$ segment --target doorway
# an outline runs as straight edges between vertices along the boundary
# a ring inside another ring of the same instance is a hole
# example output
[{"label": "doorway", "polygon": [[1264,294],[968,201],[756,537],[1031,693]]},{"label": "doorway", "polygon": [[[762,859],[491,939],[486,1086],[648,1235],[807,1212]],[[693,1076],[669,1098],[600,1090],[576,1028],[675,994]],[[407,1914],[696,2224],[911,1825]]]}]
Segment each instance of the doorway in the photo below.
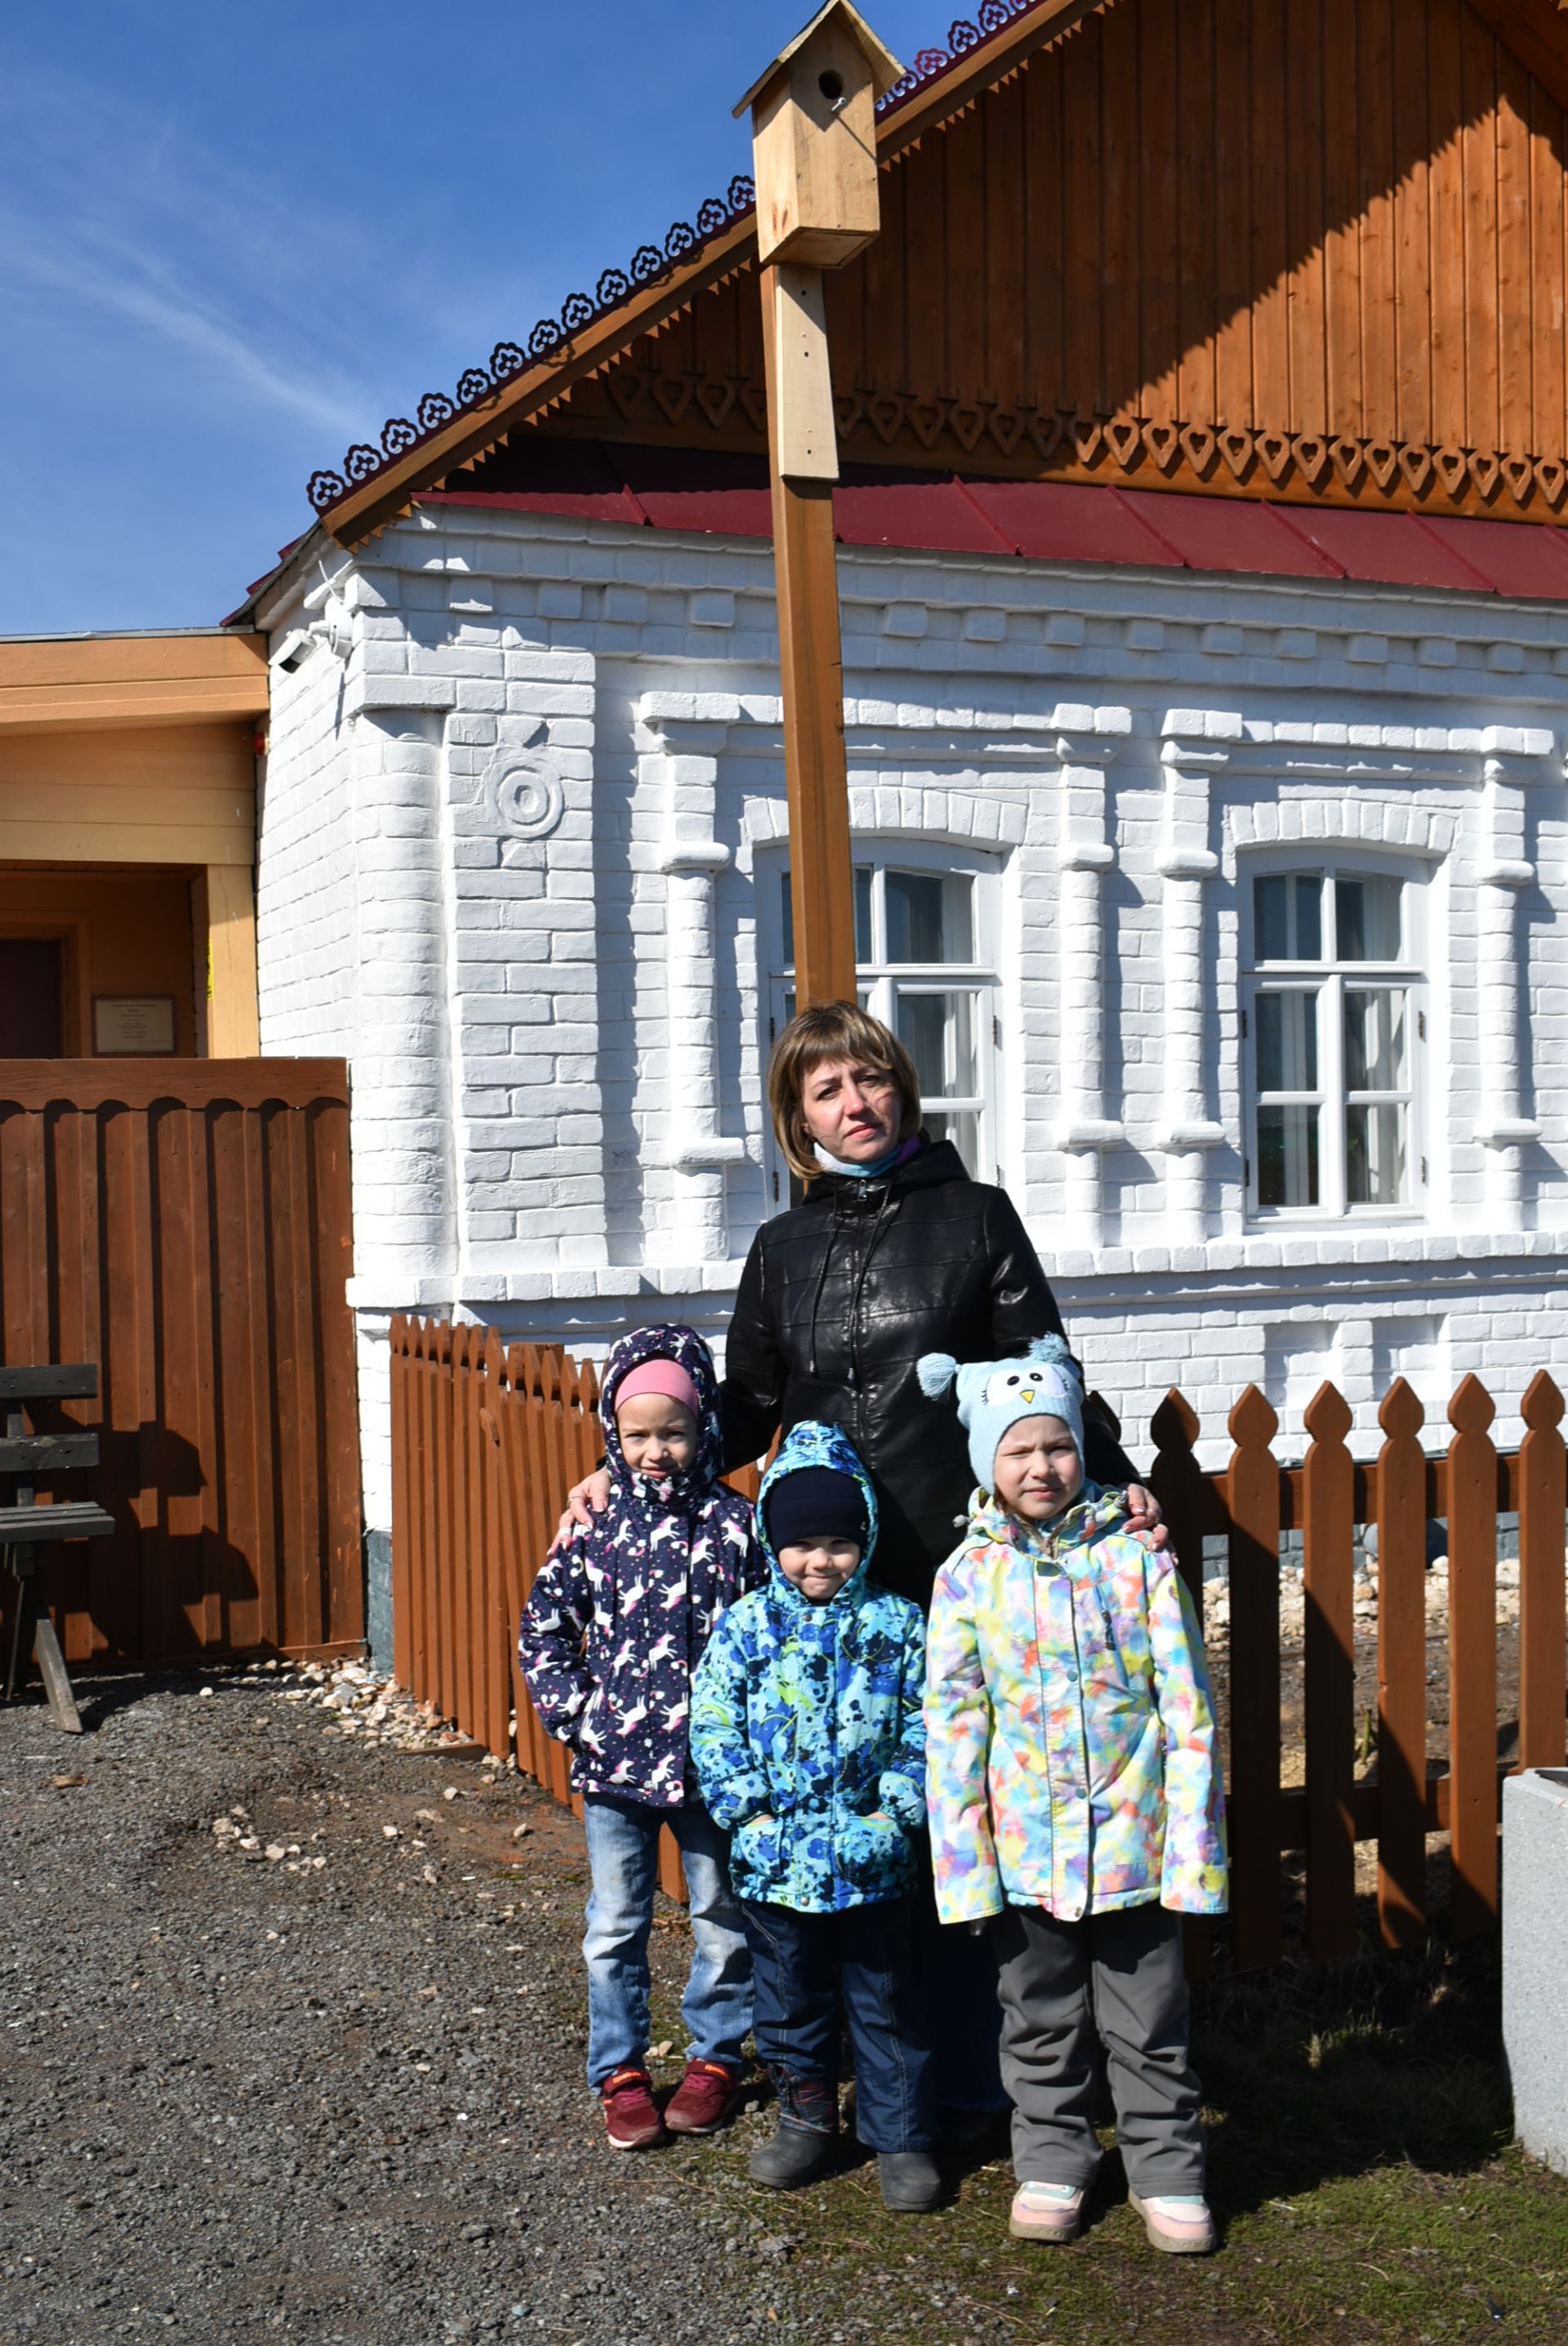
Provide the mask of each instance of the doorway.
[{"label": "doorway", "polygon": [[0,938],[0,1058],[46,1058],[61,1056],[63,1052],[64,954],[59,938]]}]

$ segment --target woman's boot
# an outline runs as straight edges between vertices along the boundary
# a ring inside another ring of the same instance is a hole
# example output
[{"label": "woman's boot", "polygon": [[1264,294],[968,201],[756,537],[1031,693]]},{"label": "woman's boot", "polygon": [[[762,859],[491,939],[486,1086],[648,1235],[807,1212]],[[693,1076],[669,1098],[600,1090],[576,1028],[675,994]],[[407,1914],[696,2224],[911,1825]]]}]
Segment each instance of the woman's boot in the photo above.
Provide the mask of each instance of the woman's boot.
[{"label": "woman's boot", "polygon": [[749,2174],[754,2181],[770,2188],[784,2189],[799,2188],[817,2179],[835,2162],[840,2127],[836,2081],[819,2077],[797,2077],[781,2069],[774,2072],[779,2105],[779,2123],[773,2137],[749,2160]]}]

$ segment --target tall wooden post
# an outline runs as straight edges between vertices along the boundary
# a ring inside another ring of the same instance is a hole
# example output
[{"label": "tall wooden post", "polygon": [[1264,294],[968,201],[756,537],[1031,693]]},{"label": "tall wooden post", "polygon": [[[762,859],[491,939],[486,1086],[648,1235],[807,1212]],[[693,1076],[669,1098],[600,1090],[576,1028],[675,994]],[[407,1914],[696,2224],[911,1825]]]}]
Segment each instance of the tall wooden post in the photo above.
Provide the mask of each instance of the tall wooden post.
[{"label": "tall wooden post", "polygon": [[840,266],[873,239],[880,224],[874,112],[875,97],[899,77],[902,69],[847,0],[830,0],[736,106],[752,108],[791,875],[797,1006],[856,996],[855,941],[843,712],[842,659],[832,504],[838,461],[823,282],[824,268]]}]

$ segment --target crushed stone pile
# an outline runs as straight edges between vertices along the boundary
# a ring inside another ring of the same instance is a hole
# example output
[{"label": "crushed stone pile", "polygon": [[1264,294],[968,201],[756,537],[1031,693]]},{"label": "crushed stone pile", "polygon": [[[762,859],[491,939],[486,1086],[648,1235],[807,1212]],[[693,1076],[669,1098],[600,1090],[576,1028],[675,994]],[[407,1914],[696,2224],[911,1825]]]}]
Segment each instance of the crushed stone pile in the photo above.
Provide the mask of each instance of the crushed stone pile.
[{"label": "crushed stone pile", "polygon": [[[380,1674],[365,1662],[351,1659],[291,1665],[272,1660],[253,1664],[239,1679],[242,1685],[276,1691],[286,1701],[329,1713],[323,1731],[370,1748],[383,1746],[402,1752],[479,1756],[478,1748],[428,1701],[419,1701],[390,1674]],[[514,1770],[514,1760],[484,1754],[489,1765]]]}]

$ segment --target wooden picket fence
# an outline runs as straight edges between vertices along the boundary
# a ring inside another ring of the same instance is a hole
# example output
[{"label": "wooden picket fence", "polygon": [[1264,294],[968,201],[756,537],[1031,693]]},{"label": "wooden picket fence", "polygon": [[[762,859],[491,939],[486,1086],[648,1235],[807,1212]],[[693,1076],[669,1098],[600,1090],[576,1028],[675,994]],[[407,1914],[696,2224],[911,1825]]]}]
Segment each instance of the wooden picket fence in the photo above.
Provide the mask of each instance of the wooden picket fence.
[{"label": "wooden picket fence", "polygon": [[[1387,1947],[1412,1946],[1426,1936],[1426,1835],[1448,1831],[1451,1875],[1450,1927],[1459,1938],[1488,1933],[1498,1922],[1500,1785],[1497,1704],[1497,1517],[1508,1510],[1521,1517],[1519,1767],[1563,1766],[1568,1708],[1563,1398],[1550,1377],[1538,1373],[1520,1404],[1525,1432],[1518,1453],[1499,1453],[1491,1437],[1494,1403],[1477,1378],[1465,1377],[1450,1402],[1447,1452],[1429,1456],[1422,1444],[1423,1406],[1403,1379],[1391,1385],[1378,1412],[1383,1439],[1375,1460],[1357,1462],[1347,1446],[1352,1413],[1333,1385],[1322,1385],[1303,1415],[1309,1443],[1300,1466],[1280,1467],[1270,1450],[1278,1419],[1261,1392],[1248,1386],[1228,1414],[1232,1457],[1224,1474],[1204,1474],[1194,1454],[1199,1421],[1174,1391],[1152,1420],[1158,1454],[1150,1476],[1195,1596],[1200,1597],[1204,1535],[1223,1535],[1228,1549],[1230,1729],[1227,1774],[1231,1871],[1230,1953],[1237,1969],[1274,1964],[1283,1953],[1281,1852],[1305,1852],[1308,1955],[1324,1961],[1354,1952],[1356,1843],[1377,1841],[1379,1933]],[[1279,1535],[1302,1534],[1305,1615],[1304,1784],[1282,1784]],[[1378,1566],[1376,1773],[1357,1780],[1354,1688],[1353,1534],[1357,1525],[1377,1526]],[[1427,1519],[1448,1523],[1448,1749],[1446,1767],[1427,1760]],[[1207,1933],[1189,1933],[1189,1962],[1201,1968]]]},{"label": "wooden picket fence", "polygon": [[[1348,1446],[1352,1413],[1336,1388],[1324,1384],[1304,1414],[1309,1443],[1301,1465],[1279,1465],[1271,1449],[1278,1422],[1263,1394],[1249,1386],[1229,1413],[1230,1464],[1207,1473],[1195,1454],[1200,1424],[1183,1396],[1172,1391],[1152,1421],[1158,1454],[1150,1475],[1201,1613],[1204,1537],[1225,1539],[1229,1568],[1229,1747],[1226,1756],[1232,1879],[1229,1950],[1237,1969],[1272,1964],[1283,1953],[1286,1853],[1305,1853],[1308,1954],[1328,1960],[1356,1951],[1356,1844],[1377,1841],[1379,1931],[1389,1947],[1412,1946],[1426,1936],[1427,1834],[1450,1834],[1452,1932],[1473,1937],[1496,1927],[1501,1783],[1497,1730],[1497,1515],[1519,1513],[1521,1566],[1519,1766],[1563,1766],[1568,1710],[1568,1477],[1558,1388],[1541,1373],[1520,1405],[1526,1433],[1516,1454],[1494,1447],[1492,1399],[1473,1377],[1453,1395],[1446,1452],[1430,1456],[1422,1446],[1423,1407],[1403,1380],[1391,1386],[1378,1413],[1384,1441],[1375,1460],[1354,1460]],[[493,1753],[514,1748],[519,1768],[568,1802],[568,1753],[538,1723],[516,1665],[516,1622],[572,1486],[602,1455],[596,1371],[556,1347],[503,1343],[494,1330],[398,1316],[392,1323],[394,1666],[399,1681]],[[1279,1554],[1282,1533],[1301,1533],[1306,1613],[1304,1783],[1283,1782]],[[1353,1591],[1357,1526],[1379,1535],[1378,1692],[1375,1770],[1357,1778]],[[1448,1521],[1450,1729],[1447,1764],[1427,1762],[1427,1519]],[[666,1835],[661,1879],[679,1895],[679,1860]],[[1209,1932],[1189,1930],[1189,1966],[1207,1965]],[[754,1493],[755,1469],[731,1479]]]}]

